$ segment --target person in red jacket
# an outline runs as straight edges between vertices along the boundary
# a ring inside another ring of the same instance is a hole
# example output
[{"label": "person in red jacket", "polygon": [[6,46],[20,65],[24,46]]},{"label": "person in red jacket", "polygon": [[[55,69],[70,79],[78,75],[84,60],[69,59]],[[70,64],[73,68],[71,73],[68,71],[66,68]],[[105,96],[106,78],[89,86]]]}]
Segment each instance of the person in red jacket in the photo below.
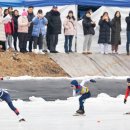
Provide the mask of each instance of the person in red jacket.
[{"label": "person in red jacket", "polygon": [[[4,24],[5,26],[6,40],[7,38],[6,48],[7,50],[7,43],[9,47],[9,49],[13,50],[12,42],[12,38],[14,31],[14,22],[12,18],[11,18],[12,19],[8,22]],[[5,9],[4,12],[4,16],[5,18],[8,14],[10,17],[12,17],[9,13],[8,9]]]},{"label": "person in red jacket", "polygon": [[129,97],[130,89],[130,78],[127,78],[127,86],[125,96],[124,100],[124,104],[126,104],[127,100],[128,95]]}]

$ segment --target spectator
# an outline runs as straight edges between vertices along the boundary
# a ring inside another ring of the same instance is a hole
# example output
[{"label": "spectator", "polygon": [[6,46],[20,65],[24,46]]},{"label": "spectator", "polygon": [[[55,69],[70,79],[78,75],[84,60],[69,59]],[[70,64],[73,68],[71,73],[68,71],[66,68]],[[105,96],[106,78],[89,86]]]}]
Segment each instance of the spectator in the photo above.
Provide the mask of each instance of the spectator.
[{"label": "spectator", "polygon": [[115,50],[115,53],[119,54],[118,53],[118,45],[122,44],[121,43],[121,38],[120,34],[121,30],[121,15],[119,11],[116,11],[115,15],[111,22],[111,42],[112,48],[112,52],[113,54]]},{"label": "spectator", "polygon": [[34,53],[37,53],[37,45],[39,45],[39,54],[44,54],[44,52],[42,52],[43,42],[43,38],[46,34],[46,32],[45,27],[47,23],[47,19],[43,16],[43,12],[40,8],[40,10],[38,10],[36,18],[35,16],[32,21],[33,25],[33,29],[32,34],[34,42]]},{"label": "spectator", "polygon": [[13,7],[9,6],[11,7],[8,7],[8,12],[10,16],[13,16],[14,11],[13,13]]},{"label": "spectator", "polygon": [[[6,42],[6,48],[7,50],[7,46],[8,44],[9,48],[11,51],[14,50],[12,44],[12,38],[14,31],[14,22],[12,18],[11,19],[8,23],[5,23],[5,27],[6,39],[7,39]],[[5,9],[4,12],[4,17],[7,17],[5,16],[10,15],[10,17],[13,17],[9,14],[9,10],[7,9]]]},{"label": "spectator", "polygon": [[24,9],[22,13],[22,14],[18,19],[18,34],[19,44],[20,52],[25,53],[27,52],[26,48],[27,44],[28,32],[28,28],[29,24],[27,16],[28,14]]},{"label": "spectator", "polygon": [[[3,10],[0,6],[0,33],[1,31],[0,36],[0,50],[1,50],[5,51],[6,49],[5,45],[6,37],[4,23],[9,21],[8,20],[8,19],[5,18],[7,17],[3,18],[2,12]],[[9,18],[9,20],[10,20],[10,19]]]},{"label": "spectator", "polygon": [[91,54],[90,49],[92,41],[92,38],[95,33],[94,28],[96,26],[95,22],[92,21],[91,17],[91,13],[88,11],[87,11],[85,16],[83,17],[82,26],[83,24],[84,37],[83,50],[83,54]]},{"label": "spectator", "polygon": [[72,41],[75,34],[76,36],[76,25],[75,18],[73,14],[73,11],[70,10],[68,13],[68,14],[64,22],[64,31],[65,39],[64,48],[66,53],[72,52]]},{"label": "spectator", "polygon": [[130,13],[129,11],[129,16],[127,16],[125,20],[126,20],[127,26],[127,40],[126,47],[127,55],[129,55],[129,50],[130,38]]},{"label": "spectator", "polygon": [[33,40],[32,33],[33,25],[32,20],[35,16],[33,12],[33,8],[34,10],[33,6],[29,6],[28,9],[28,21],[31,22],[31,23],[28,30],[28,37],[29,45],[29,49],[28,47],[29,52],[32,52],[32,44]]},{"label": "spectator", "polygon": [[18,10],[14,10],[13,16],[14,26],[14,34],[13,32],[14,45],[15,51],[17,51],[17,45],[18,31],[18,25],[19,11]]},{"label": "spectator", "polygon": [[100,29],[99,30],[99,38],[98,42],[100,46],[101,52],[101,54],[108,54],[108,44],[110,44],[110,30],[111,26],[110,19],[107,12],[104,12],[100,19],[99,24]]},{"label": "spectator", "polygon": [[58,51],[56,51],[56,46],[58,43],[58,34],[61,34],[61,23],[60,12],[58,11],[58,7],[55,5],[54,5],[51,11],[46,14],[46,18],[48,19],[47,32],[47,41],[49,45],[48,45],[49,47],[47,48],[49,48],[51,53],[58,53]]}]

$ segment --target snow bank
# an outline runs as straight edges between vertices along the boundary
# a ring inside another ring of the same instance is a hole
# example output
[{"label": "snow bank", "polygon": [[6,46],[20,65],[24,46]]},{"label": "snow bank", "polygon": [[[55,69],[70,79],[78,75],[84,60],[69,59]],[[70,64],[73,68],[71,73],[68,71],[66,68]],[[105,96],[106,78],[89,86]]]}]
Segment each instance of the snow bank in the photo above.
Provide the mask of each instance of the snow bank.
[{"label": "snow bank", "polygon": [[0,129],[3,130],[56,130],[86,130],[112,130],[116,129],[121,130],[129,130],[130,115],[123,115],[124,112],[126,112],[130,111],[130,98],[128,98],[128,100],[127,104],[123,104],[123,101],[124,95],[121,95],[116,98],[111,97],[106,94],[101,94],[96,98],[90,98],[86,100],[85,105],[86,116],[84,116],[76,117],[72,116],[78,108],[78,98],[80,97],[71,97],[64,101],[61,100],[51,101],[48,102],[41,98],[31,97],[29,98],[30,102],[21,101],[21,100],[14,101],[15,106],[17,106],[21,112],[21,114],[25,117],[27,121],[24,123],[19,123],[17,118],[11,110],[10,110],[5,102],[0,102]]},{"label": "snow bank", "polygon": [[104,76],[91,76],[77,77],[72,78],[70,77],[36,77],[26,76],[12,77],[7,76],[2,78],[4,79],[2,80],[46,80],[50,79],[51,81],[51,79],[56,80],[61,80],[65,79],[70,80],[75,79],[79,80],[88,79],[115,79],[124,80],[128,78],[130,76],[108,76],[110,77]]}]

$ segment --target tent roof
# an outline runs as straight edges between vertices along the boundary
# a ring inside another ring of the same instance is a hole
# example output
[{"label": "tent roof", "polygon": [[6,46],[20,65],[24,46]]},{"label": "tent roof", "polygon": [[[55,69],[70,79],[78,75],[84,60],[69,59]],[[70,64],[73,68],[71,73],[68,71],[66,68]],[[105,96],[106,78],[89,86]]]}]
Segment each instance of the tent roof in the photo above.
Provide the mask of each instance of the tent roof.
[{"label": "tent roof", "polygon": [[99,6],[114,6],[129,7],[130,5],[130,0],[0,0],[0,6],[45,6],[60,5],[68,5],[73,4],[80,5],[84,5]]}]

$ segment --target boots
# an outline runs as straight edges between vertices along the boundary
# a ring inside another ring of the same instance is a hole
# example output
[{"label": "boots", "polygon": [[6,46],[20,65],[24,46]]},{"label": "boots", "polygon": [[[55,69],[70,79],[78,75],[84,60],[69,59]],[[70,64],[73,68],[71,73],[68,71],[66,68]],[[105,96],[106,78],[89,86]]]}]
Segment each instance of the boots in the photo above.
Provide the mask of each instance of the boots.
[{"label": "boots", "polygon": [[75,112],[79,114],[84,114],[85,113],[84,109],[80,109]]}]

